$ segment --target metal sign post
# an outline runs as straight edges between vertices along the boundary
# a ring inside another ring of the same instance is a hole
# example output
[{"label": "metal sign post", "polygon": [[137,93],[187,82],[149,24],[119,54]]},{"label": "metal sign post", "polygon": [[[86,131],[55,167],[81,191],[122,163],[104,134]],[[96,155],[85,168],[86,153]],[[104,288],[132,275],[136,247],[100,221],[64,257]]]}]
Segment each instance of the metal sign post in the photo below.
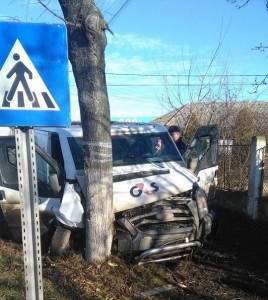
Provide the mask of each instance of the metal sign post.
[{"label": "metal sign post", "polygon": [[26,300],[43,300],[42,268],[41,245],[39,220],[38,199],[37,176],[37,171],[35,151],[34,131],[28,127],[15,129],[16,150],[18,171],[18,176],[21,211],[22,233],[22,238],[24,257],[25,286],[26,290]]},{"label": "metal sign post", "polygon": [[[0,43],[1,47],[0,56],[0,126],[14,126],[18,128],[15,132],[18,169],[19,189],[21,205],[22,232],[24,257],[26,295],[28,300],[43,300],[42,273],[38,202],[37,170],[35,153],[34,132],[32,126],[69,126],[71,122],[70,113],[70,99],[68,73],[67,33],[65,24],[24,23],[20,22],[0,22]],[[45,36],[42,40],[39,36]]]}]

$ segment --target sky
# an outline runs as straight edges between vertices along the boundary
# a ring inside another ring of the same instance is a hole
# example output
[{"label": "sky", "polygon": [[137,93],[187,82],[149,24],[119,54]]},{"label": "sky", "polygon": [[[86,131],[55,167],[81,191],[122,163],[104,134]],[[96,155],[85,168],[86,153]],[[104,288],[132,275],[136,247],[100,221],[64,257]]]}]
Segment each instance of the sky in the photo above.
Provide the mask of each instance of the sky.
[{"label": "sky", "polygon": [[[261,85],[256,92],[254,82],[261,82],[268,73],[268,41],[267,37],[268,19],[268,12],[265,5],[267,0],[252,0],[245,6],[239,9],[236,5],[224,0],[95,0],[96,4],[100,9],[114,34],[106,33],[108,42],[105,53],[106,65],[106,78],[112,120],[149,121],[191,101],[200,101],[210,90],[210,98],[224,101],[230,98],[247,101],[259,100],[268,101],[268,90],[266,85]],[[60,19],[48,12],[35,0],[2,0],[0,11],[0,21],[9,21],[61,23]],[[76,87],[71,71],[69,78],[71,101],[71,114],[72,120],[80,120]],[[60,16],[62,16],[57,0],[44,1],[50,9]],[[253,50],[261,44],[266,47],[265,51]]]}]

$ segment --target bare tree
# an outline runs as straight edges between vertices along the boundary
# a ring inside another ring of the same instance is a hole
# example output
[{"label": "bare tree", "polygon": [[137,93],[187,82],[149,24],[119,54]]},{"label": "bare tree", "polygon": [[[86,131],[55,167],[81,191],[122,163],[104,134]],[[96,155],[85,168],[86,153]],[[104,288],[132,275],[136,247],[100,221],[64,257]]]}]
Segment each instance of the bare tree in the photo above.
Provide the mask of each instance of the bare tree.
[{"label": "bare tree", "polygon": [[[191,58],[188,63],[184,60],[182,72],[177,75],[177,90],[169,87],[175,84],[170,84],[170,78],[167,74],[163,76],[164,85],[164,93],[160,102],[168,108],[173,110],[173,114],[169,120],[164,120],[167,122],[163,125],[174,125],[174,121],[183,128],[185,137],[188,139],[191,134],[198,123],[209,124],[215,121],[217,102],[226,102],[225,111],[228,112],[228,118],[217,121],[224,123],[233,118],[232,107],[232,102],[235,102],[242,93],[242,84],[235,87],[230,80],[228,74],[227,63],[220,72],[214,65],[223,43],[225,34],[220,36],[218,45],[206,67],[203,69],[199,62],[197,63],[195,58]],[[268,74],[260,81],[256,80],[252,83],[253,89],[252,94],[256,94],[255,98],[257,99],[258,89],[260,85],[267,85]],[[226,0],[229,2],[235,4],[240,8],[248,4],[252,0]],[[196,107],[204,109],[203,114],[204,118],[200,120],[200,112],[196,113]],[[268,47],[261,44],[256,50],[264,51]],[[205,107],[201,105],[197,106],[198,103],[206,103]],[[268,9],[268,0],[265,0],[266,6]],[[226,138],[229,133],[222,133]],[[222,127],[230,128],[231,124]],[[199,120],[196,120],[197,115],[199,116]],[[187,114],[186,111],[185,106],[187,106]],[[192,126],[195,122],[196,126]]]},{"label": "bare tree", "polygon": [[[227,0],[227,2],[229,2],[233,4],[237,4],[236,5],[239,9],[243,7],[248,4],[251,0]],[[264,4],[265,4],[267,11],[268,9],[268,0],[264,0]]]},{"label": "bare tree", "polygon": [[86,218],[86,259],[92,262],[102,262],[110,255],[111,251],[113,228],[113,206],[112,202],[113,198],[112,181],[112,153],[110,129],[110,111],[107,92],[105,70],[105,58],[104,53],[107,42],[105,32],[109,28],[102,15],[93,0],[58,0],[63,12],[68,32],[68,41],[69,59],[72,65],[74,77],[77,86],[84,140],[85,160],[85,170],[87,181]]},{"label": "bare tree", "polygon": [[[162,103],[165,103],[166,107],[172,109],[174,113],[165,125],[171,125],[175,122],[183,128],[185,139],[189,140],[195,130],[202,124],[210,124],[215,122],[217,111],[217,102],[225,102],[227,103],[236,101],[241,92],[242,86],[234,87],[230,81],[228,73],[227,63],[220,71],[213,65],[216,65],[216,60],[221,44],[217,48],[205,69],[198,63],[197,63],[195,58],[190,60],[187,66],[184,60],[183,72],[177,76],[178,80],[176,90],[172,89],[168,76],[164,76],[164,87],[165,91],[163,96]],[[207,105],[201,105],[205,103]]]}]

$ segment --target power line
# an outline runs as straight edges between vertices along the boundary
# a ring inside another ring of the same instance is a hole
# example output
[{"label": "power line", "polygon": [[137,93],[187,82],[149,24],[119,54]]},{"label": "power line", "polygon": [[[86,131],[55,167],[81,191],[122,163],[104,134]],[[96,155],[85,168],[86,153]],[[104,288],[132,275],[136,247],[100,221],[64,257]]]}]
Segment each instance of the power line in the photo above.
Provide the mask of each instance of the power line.
[{"label": "power line", "polygon": [[[116,0],[112,1],[108,0],[103,0],[102,2],[100,1],[97,2],[97,5],[103,14],[109,15],[109,17],[111,17],[110,21],[108,21],[108,23],[109,25],[118,18],[118,17],[123,11],[130,3],[133,0],[125,0],[124,2],[115,13],[112,13],[112,10],[115,10],[115,4],[118,2]],[[113,7],[114,9],[112,9]]]},{"label": "power line", "polygon": [[[147,77],[191,77],[196,77],[200,78],[205,77],[264,77],[268,75],[266,74],[232,74],[228,75],[220,74],[209,75],[205,75],[199,74],[201,75],[193,74],[189,74],[191,75],[185,74],[187,75],[177,74],[152,74],[132,73],[121,73],[108,72],[104,73],[107,75],[118,76],[128,76]],[[69,70],[69,73],[72,73],[72,70]]]},{"label": "power line", "polygon": [[[166,87],[168,86],[173,87],[171,86],[180,87],[178,86],[185,87],[199,87],[203,85],[198,83],[194,84],[188,83],[163,83],[165,84],[159,83],[107,83],[107,87]],[[211,83],[209,86],[235,86],[253,86],[257,84],[253,83],[245,83],[238,82],[236,83]],[[68,85],[75,87],[76,85],[75,83],[71,83]],[[262,85],[266,85],[264,84],[259,84]]]},{"label": "power line", "polygon": [[111,15],[109,16],[113,16],[112,12],[111,14],[110,11],[111,9],[114,5],[116,1],[112,2],[110,6],[106,9],[102,9],[102,8],[107,1],[108,0],[105,0],[102,4],[98,6],[101,11],[106,12],[104,13]]},{"label": "power line", "polygon": [[150,77],[199,77],[197,78],[206,77],[263,77],[268,75],[266,74],[240,74],[242,75],[234,74],[226,75],[222,74],[206,75],[199,74],[201,75],[193,74],[188,75],[174,74],[150,74],[132,73],[119,73],[107,72],[106,75],[125,76],[131,76]]},{"label": "power line", "polygon": [[110,26],[111,24],[123,11],[127,6],[128,5],[130,4],[131,0],[126,0],[123,4],[119,9],[110,20],[108,23]]},{"label": "power line", "polygon": [[[130,87],[157,87],[159,86],[163,87],[170,86],[174,86],[179,87],[177,86],[192,87],[199,87],[203,85],[201,84],[194,84],[184,83],[186,84],[181,83],[169,84],[171,83],[165,84],[160,84],[162,83],[157,84],[151,83],[121,83],[123,84],[118,83],[114,84],[112,82],[111,84],[107,83],[107,86],[110,87],[125,87],[123,86]],[[252,83],[216,83],[214,84],[209,85],[211,86],[250,86],[255,85]]]}]

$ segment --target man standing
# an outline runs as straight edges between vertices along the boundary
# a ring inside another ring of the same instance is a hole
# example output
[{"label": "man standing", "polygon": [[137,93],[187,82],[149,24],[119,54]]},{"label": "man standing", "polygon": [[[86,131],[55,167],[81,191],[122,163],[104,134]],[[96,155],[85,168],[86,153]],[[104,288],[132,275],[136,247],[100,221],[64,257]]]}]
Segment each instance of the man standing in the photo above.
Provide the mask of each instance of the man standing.
[{"label": "man standing", "polygon": [[183,154],[184,156],[184,152],[185,152],[187,147],[183,140],[182,139],[182,133],[180,127],[175,125],[171,125],[168,130],[174,141],[178,149],[182,156]]}]

